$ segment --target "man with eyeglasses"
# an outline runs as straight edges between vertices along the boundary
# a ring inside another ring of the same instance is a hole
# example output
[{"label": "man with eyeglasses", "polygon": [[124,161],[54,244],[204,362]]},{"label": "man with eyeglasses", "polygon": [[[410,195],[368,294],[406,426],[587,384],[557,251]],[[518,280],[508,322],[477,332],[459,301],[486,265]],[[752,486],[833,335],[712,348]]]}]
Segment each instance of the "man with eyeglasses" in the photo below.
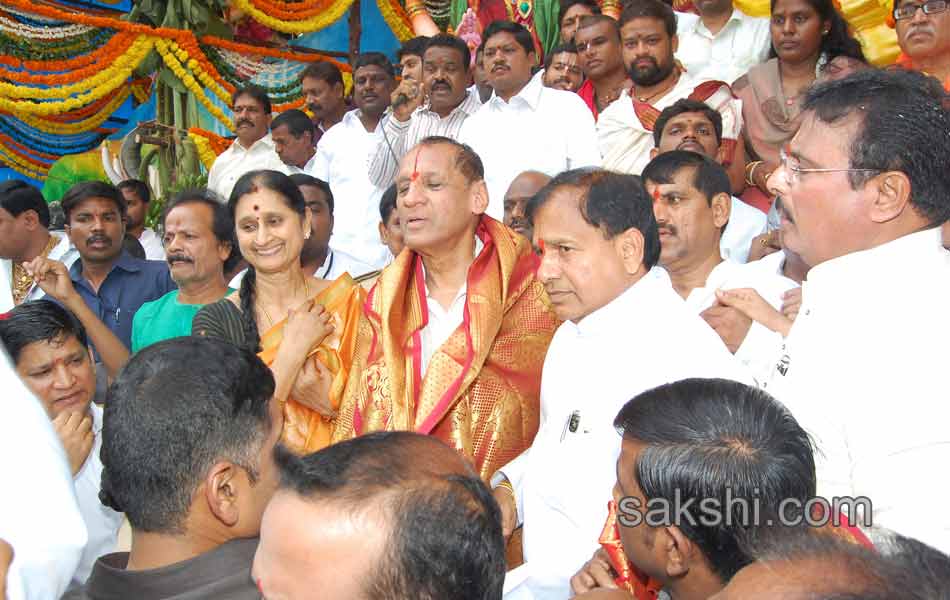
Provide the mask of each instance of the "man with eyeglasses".
[{"label": "man with eyeglasses", "polygon": [[[783,244],[812,266],[803,288],[801,307],[765,389],[783,402],[815,439],[819,497],[869,497],[873,514],[855,515],[874,528],[883,527],[917,538],[946,552],[950,549],[950,514],[931,508],[930,500],[950,495],[948,479],[933,476],[932,466],[950,462],[950,433],[947,428],[945,340],[950,327],[950,252],[942,247],[940,226],[950,218],[950,170],[945,159],[950,155],[950,114],[943,105],[945,94],[938,82],[915,71],[867,71],[810,88],[803,103],[801,126],[781,157],[781,164],[769,180],[769,188],[782,198]],[[921,482],[926,482],[926,497],[920,493]]]},{"label": "man with eyeglasses", "polygon": [[946,90],[950,91],[950,14],[947,10],[949,0],[895,0],[893,14],[899,43],[903,53],[897,62],[905,67],[923,72],[940,80]]}]

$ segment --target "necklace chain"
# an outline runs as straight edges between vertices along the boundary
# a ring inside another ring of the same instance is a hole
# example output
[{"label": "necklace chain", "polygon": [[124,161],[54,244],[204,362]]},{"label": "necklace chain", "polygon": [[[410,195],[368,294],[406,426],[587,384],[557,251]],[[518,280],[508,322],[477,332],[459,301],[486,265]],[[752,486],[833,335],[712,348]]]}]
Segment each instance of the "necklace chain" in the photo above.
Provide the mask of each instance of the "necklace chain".
[{"label": "necklace chain", "polygon": [[[270,327],[274,327],[275,322],[270,316],[265,307],[264,307],[262,303],[259,307],[264,316],[267,318],[269,328]],[[310,298],[309,281],[305,279],[304,283],[305,293],[305,300]]]}]

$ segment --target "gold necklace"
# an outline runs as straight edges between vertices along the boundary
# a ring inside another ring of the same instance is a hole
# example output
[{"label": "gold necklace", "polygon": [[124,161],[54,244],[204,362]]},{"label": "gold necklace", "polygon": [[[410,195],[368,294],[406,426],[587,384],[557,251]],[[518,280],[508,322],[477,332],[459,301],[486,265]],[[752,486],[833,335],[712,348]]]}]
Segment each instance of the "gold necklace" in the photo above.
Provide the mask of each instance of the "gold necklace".
[{"label": "gold necklace", "polygon": [[[21,264],[14,261],[12,273],[12,294],[15,305],[21,304],[28,295],[34,284],[34,279]],[[59,239],[51,234],[46,245],[40,256],[46,258],[54,247],[59,243]]]},{"label": "gold necklace", "polygon": [[[267,319],[269,327],[274,327],[275,322],[270,316],[262,304],[261,304],[259,308],[263,314]],[[310,299],[309,285],[309,281],[305,279],[304,283],[305,289],[305,300]]]},{"label": "gold necklace", "polygon": [[636,86],[633,86],[632,90],[632,94],[638,98],[636,99],[640,102],[645,103],[659,95],[659,94],[667,92],[672,89],[676,85],[680,78],[681,73],[678,70],[676,76],[669,85],[660,90],[659,90],[648,96],[642,97],[636,95]]}]

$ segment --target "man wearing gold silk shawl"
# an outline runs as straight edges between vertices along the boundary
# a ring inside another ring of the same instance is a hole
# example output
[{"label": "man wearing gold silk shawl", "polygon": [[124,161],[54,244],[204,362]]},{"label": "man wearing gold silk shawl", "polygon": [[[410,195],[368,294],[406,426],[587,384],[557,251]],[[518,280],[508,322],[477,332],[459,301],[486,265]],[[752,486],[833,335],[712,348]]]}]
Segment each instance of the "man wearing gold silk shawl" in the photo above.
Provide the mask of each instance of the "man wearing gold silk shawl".
[{"label": "man wearing gold silk shawl", "polygon": [[397,178],[397,210],[407,248],[381,273],[364,306],[352,365],[333,440],[341,440],[376,430],[407,430],[434,435],[471,459],[480,475],[486,479],[529,446],[538,428],[540,375],[544,356],[558,322],[535,272],[539,262],[528,240],[484,214],[489,202],[482,162],[470,148],[448,138],[433,137],[423,140],[403,158]]}]

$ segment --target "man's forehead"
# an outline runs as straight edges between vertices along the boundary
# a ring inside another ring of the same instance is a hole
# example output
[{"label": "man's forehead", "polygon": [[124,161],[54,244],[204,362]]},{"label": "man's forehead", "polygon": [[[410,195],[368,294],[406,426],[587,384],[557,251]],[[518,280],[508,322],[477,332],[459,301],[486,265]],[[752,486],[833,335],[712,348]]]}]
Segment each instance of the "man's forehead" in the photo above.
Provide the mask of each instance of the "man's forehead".
[{"label": "man's forehead", "polygon": [[389,77],[388,73],[382,66],[374,64],[370,64],[368,65],[364,65],[358,68],[354,72],[354,77],[363,77],[375,75]]},{"label": "man's forehead", "polygon": [[251,108],[249,107],[257,108],[263,110],[264,106],[263,104],[249,95],[241,95],[234,103],[234,107],[236,110],[239,106]]},{"label": "man's forehead", "polygon": [[190,221],[199,220],[210,223],[213,219],[213,212],[210,206],[199,202],[191,202],[176,206],[168,213],[165,220],[166,224],[171,225],[179,221]]},{"label": "man's forehead", "polygon": [[520,46],[512,33],[506,32],[499,32],[494,35],[485,42],[484,45],[485,49],[498,47],[505,45],[514,44]]},{"label": "man's forehead", "polygon": [[713,123],[708,116],[700,112],[684,112],[670,118],[663,130],[665,132],[672,126],[675,124],[704,123],[713,126]]},{"label": "man's forehead", "polygon": [[570,52],[562,52],[555,54],[552,58],[552,64],[559,62],[576,62],[577,58],[577,54]]},{"label": "man's forehead", "polygon": [[118,208],[112,199],[101,197],[91,197],[81,201],[74,210],[77,212],[88,212],[100,214],[103,213],[118,212]]},{"label": "man's forehead", "polygon": [[597,21],[597,22],[579,27],[575,33],[575,38],[578,43],[582,40],[587,40],[606,35],[612,33],[613,28],[609,23],[602,21]]},{"label": "man's forehead", "polygon": [[20,354],[20,362],[28,361],[34,364],[40,364],[49,363],[84,349],[75,335],[60,332],[51,338],[32,342],[23,347]]},{"label": "man's forehead", "polygon": [[664,21],[653,17],[640,17],[631,20],[624,24],[621,30],[624,37],[631,37],[637,35],[647,35],[660,32],[665,33],[666,31]]}]

